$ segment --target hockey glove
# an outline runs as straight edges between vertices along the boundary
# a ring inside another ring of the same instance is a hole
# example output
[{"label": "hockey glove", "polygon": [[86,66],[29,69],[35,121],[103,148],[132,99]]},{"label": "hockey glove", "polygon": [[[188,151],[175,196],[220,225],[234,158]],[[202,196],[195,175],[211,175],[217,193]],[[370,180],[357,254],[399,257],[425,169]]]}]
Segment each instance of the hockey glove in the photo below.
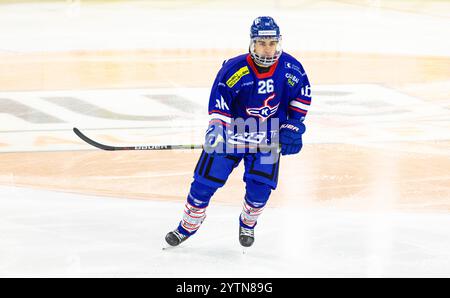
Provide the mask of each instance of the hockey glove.
[{"label": "hockey glove", "polygon": [[224,155],[226,151],[226,144],[227,132],[226,127],[216,122],[210,123],[205,135],[205,142],[203,148],[207,153],[212,154],[217,154]]},{"label": "hockey glove", "polygon": [[280,128],[279,135],[279,141],[281,145],[281,154],[284,155],[296,154],[299,153],[302,147],[302,135],[305,131],[305,125],[301,121],[294,119],[289,119],[283,123]]}]

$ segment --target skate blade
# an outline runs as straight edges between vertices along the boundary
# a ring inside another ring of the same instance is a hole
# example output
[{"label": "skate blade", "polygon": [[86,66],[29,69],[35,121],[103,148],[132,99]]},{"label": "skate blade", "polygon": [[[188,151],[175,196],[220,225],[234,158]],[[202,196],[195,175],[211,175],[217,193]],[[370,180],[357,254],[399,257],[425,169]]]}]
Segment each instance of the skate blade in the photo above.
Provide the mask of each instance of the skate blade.
[{"label": "skate blade", "polygon": [[162,250],[165,251],[173,249],[179,247],[177,246],[172,246],[167,243],[164,243],[162,247]]}]

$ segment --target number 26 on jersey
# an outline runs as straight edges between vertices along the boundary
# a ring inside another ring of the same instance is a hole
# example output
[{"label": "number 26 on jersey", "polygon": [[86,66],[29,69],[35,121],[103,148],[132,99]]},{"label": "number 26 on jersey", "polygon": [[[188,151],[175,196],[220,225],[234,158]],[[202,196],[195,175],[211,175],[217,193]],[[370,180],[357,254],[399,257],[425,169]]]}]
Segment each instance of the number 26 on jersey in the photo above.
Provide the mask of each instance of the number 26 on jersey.
[{"label": "number 26 on jersey", "polygon": [[259,81],[258,84],[258,94],[265,94],[274,92],[273,79],[269,79],[267,80]]}]

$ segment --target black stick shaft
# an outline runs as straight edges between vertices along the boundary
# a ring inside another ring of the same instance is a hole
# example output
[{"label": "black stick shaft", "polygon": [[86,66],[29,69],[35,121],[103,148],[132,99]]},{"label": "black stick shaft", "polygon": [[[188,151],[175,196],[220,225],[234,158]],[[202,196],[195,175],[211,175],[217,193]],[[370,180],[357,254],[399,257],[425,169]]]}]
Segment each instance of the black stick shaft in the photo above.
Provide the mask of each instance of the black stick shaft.
[{"label": "black stick shaft", "polygon": [[[79,129],[73,128],[74,133],[81,139],[87,143],[102,150],[110,151],[131,150],[166,150],[189,149],[202,149],[204,146],[196,144],[186,145],[153,145],[131,146],[112,146],[99,143],[91,139],[82,133]],[[258,145],[257,148],[270,149],[274,148],[273,144],[272,146],[262,145]]]}]

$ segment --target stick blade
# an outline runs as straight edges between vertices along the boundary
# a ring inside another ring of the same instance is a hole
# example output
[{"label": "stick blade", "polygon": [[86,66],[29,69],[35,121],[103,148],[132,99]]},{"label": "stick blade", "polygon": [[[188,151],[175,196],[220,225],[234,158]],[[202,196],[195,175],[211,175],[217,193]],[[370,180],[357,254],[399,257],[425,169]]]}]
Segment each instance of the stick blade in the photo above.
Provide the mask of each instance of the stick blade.
[{"label": "stick blade", "polygon": [[100,149],[108,151],[113,151],[118,149],[115,147],[102,144],[98,143],[84,135],[78,128],[74,127],[73,130],[76,135],[81,139],[87,143],[91,145]]}]

